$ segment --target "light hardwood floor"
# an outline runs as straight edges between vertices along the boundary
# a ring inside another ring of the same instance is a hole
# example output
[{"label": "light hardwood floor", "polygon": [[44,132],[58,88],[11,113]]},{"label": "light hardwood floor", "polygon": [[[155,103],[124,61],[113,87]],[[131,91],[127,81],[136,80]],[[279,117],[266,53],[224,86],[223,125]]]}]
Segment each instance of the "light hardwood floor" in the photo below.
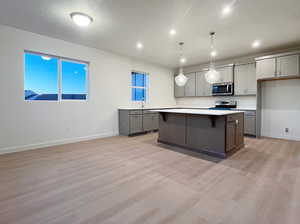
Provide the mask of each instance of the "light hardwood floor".
[{"label": "light hardwood floor", "polygon": [[156,143],[157,134],[151,134],[137,137],[115,137],[53,147],[41,150],[35,150],[10,154],[0,156],[0,224],[97,224],[101,223],[110,224],[169,223],[194,224],[298,224],[300,219],[300,142],[269,139],[259,139],[245,138],[246,147],[226,160],[217,160],[191,153],[183,153],[180,149]]}]

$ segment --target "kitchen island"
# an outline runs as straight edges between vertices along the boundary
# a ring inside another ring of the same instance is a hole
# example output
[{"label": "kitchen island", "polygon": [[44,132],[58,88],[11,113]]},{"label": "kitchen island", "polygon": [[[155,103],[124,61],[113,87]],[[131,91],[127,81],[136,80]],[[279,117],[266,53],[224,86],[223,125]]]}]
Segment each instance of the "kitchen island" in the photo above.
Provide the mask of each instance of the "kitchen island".
[{"label": "kitchen island", "polygon": [[163,110],[153,110],[159,113],[159,133],[158,142],[178,146],[195,151],[201,152],[218,157],[225,158],[240,149],[244,146],[244,136],[243,132],[244,128],[244,113],[239,111],[215,110],[187,109],[167,109]]}]

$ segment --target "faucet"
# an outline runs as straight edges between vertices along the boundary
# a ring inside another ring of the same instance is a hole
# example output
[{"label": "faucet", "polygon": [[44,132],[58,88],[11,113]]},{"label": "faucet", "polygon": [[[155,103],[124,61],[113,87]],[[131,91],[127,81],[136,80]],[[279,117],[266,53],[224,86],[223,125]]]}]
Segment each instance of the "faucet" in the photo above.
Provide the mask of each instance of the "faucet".
[{"label": "faucet", "polygon": [[144,99],[142,99],[141,103],[141,107],[143,110],[145,106],[145,102]]}]

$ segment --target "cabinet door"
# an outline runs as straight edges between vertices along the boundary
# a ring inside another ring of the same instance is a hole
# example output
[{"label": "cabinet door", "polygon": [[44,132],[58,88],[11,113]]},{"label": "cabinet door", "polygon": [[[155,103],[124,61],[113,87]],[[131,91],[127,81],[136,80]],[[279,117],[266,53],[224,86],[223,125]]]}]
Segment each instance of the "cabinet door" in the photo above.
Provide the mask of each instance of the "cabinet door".
[{"label": "cabinet door", "polygon": [[186,76],[188,79],[188,80],[185,86],[184,87],[184,95],[187,96],[196,96],[196,74],[194,73],[188,73],[190,74],[186,74]]},{"label": "cabinet door", "polygon": [[292,76],[299,75],[299,55],[291,55],[287,56],[279,57],[277,59],[277,74],[279,77]]},{"label": "cabinet door", "polygon": [[237,140],[236,138],[237,134],[236,121],[229,121],[231,122],[227,122],[227,126],[226,131],[227,129],[226,136],[227,134],[226,139],[227,139],[226,144],[226,150],[227,152],[232,150],[236,148],[237,144]]},{"label": "cabinet door", "polygon": [[146,131],[150,131],[157,130],[158,128],[158,114],[156,113],[147,113],[143,115],[143,130]]},{"label": "cabinet door", "polygon": [[254,63],[252,64],[248,64],[235,66],[234,79],[235,96],[236,95],[251,95],[256,94],[257,85],[255,69],[255,65]]},{"label": "cabinet door", "polygon": [[204,76],[204,96],[212,96],[212,84],[208,83],[205,78],[205,73]]},{"label": "cabinet door", "polygon": [[221,75],[220,82],[233,82],[233,68],[232,66],[228,66],[226,67],[218,68],[217,71],[220,72],[220,77]]},{"label": "cabinet door", "polygon": [[256,135],[256,117],[254,116],[249,116],[245,115],[244,133],[247,134],[252,135]]},{"label": "cabinet door", "polygon": [[246,66],[248,67],[247,78],[247,94],[252,95],[256,95],[257,93],[257,85],[256,74],[256,70],[255,63],[253,63]]},{"label": "cabinet door", "polygon": [[143,132],[143,115],[130,115],[130,134],[133,134]]},{"label": "cabinet door", "polygon": [[[184,97],[184,86],[181,87],[176,84],[175,79],[174,81],[174,96],[177,97]],[[174,80],[175,78],[177,76],[174,76]]]},{"label": "cabinet door", "polygon": [[256,78],[259,79],[269,78],[273,78],[275,77],[276,65],[276,60],[275,58],[272,58],[268,59],[258,60],[256,63]]},{"label": "cabinet door", "polygon": [[205,73],[203,72],[197,72],[196,75],[196,96],[205,96],[205,88],[206,86],[205,81],[206,83],[205,77]]},{"label": "cabinet door", "polygon": [[247,65],[238,65],[240,66],[235,66],[234,75],[234,91],[235,95],[243,95],[247,94],[247,82],[248,70]]}]

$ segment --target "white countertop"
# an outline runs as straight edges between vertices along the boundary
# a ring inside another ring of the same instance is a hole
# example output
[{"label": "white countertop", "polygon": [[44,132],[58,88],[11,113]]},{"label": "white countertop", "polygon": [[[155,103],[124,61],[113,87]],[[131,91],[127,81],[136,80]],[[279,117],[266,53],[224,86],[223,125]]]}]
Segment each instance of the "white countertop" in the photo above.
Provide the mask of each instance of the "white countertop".
[{"label": "white countertop", "polygon": [[241,111],[223,110],[211,110],[203,109],[205,110],[197,109],[166,109],[162,110],[152,110],[150,111],[157,112],[174,113],[189,114],[204,115],[208,115],[219,116],[228,115],[232,114],[241,113]]},{"label": "white countertop", "polygon": [[[169,109],[194,109],[199,110],[204,109],[204,110],[212,107],[214,106],[204,106],[200,107],[194,106],[183,106],[179,105],[177,106],[172,106],[160,107],[162,106],[156,107],[143,107],[145,108],[137,107],[120,107],[117,109],[124,110],[152,110]],[[256,109],[257,108],[249,107],[238,107],[233,109],[233,110],[242,111],[255,111]]]}]

